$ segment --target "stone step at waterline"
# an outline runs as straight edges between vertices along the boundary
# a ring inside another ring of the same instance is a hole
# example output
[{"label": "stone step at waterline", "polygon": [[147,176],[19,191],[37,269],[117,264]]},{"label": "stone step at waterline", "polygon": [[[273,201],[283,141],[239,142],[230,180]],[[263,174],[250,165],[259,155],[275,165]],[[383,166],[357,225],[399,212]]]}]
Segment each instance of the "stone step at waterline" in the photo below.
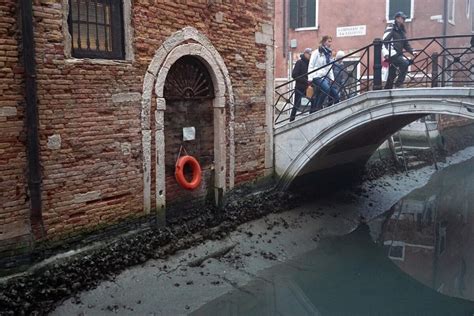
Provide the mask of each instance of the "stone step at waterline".
[{"label": "stone step at waterline", "polygon": [[[426,150],[430,150],[431,148],[428,146],[403,146],[403,150],[406,151],[411,151],[422,150],[422,151]],[[396,146],[396,150],[401,150],[401,148],[400,146]]]}]

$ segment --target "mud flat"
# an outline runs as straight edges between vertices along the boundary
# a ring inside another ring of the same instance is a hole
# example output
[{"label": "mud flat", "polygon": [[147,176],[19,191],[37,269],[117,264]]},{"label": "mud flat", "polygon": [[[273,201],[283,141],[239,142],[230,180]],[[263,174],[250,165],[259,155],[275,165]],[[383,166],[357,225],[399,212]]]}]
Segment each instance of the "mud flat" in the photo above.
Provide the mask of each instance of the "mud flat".
[{"label": "mud flat", "polygon": [[[270,282],[259,276],[259,272],[318,248],[319,239],[329,236],[348,234],[358,227],[361,222],[366,222],[390,209],[395,203],[414,189],[424,186],[436,171],[432,165],[423,168],[393,175],[386,175],[374,180],[369,180],[350,190],[339,191],[323,199],[304,203],[290,210],[266,215],[259,219],[244,223],[235,228],[229,225],[228,230],[220,229],[221,238],[213,240],[201,240],[189,248],[180,250],[166,258],[154,259],[124,271],[112,279],[101,283],[95,288],[81,293],[65,301],[53,311],[53,315],[93,315],[116,314],[179,315],[192,313],[205,304],[235,289],[239,289],[250,282],[261,278],[261,282]],[[469,147],[446,158],[446,162],[439,163],[440,169],[471,159],[474,155],[474,147]],[[255,205],[257,212],[260,205]]]}]

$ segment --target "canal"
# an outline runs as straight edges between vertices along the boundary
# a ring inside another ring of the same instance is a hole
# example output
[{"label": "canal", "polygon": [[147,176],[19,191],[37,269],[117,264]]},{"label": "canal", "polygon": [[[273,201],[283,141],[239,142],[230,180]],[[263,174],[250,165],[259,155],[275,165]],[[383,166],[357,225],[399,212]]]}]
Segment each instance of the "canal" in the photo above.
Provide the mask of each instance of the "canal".
[{"label": "canal", "polygon": [[208,240],[163,259],[150,260],[141,265],[127,269],[115,277],[60,303],[52,314],[57,315],[342,315],[474,315],[474,307],[474,173],[474,148],[470,147],[447,158],[446,162],[439,163],[441,170],[437,172],[429,166],[403,174],[389,175],[365,182],[360,186],[315,199],[286,212],[272,214],[241,225],[222,239]]},{"label": "canal", "polygon": [[474,313],[474,158],[436,173],[424,187],[414,190],[385,213],[347,235],[329,237],[321,240],[316,249],[263,271],[249,283],[213,300],[191,314],[196,316],[203,315],[470,315]]}]

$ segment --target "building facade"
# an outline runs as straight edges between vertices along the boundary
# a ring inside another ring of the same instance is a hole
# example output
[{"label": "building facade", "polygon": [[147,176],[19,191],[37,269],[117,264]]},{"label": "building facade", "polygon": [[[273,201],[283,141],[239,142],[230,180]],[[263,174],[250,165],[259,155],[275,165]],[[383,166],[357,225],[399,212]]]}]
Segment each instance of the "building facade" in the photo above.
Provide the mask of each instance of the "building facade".
[{"label": "building facade", "polygon": [[[339,49],[348,54],[370,44],[377,38],[381,38],[388,23],[392,22],[393,15],[399,11],[403,11],[408,17],[406,24],[408,38],[431,37],[445,35],[471,34],[474,29],[473,4],[471,0],[380,0],[374,1],[362,0],[351,3],[341,0],[330,1],[326,0],[275,0],[275,43],[276,47],[275,58],[276,62],[275,73],[278,83],[288,81],[292,65],[299,57],[302,51],[308,47],[313,49],[319,46],[320,39],[325,35],[333,36],[333,49],[335,54]],[[414,43],[414,48],[421,48],[426,42]],[[443,19],[445,6],[448,18],[446,23]]]},{"label": "building facade", "polygon": [[[23,1],[0,0],[0,160],[0,251],[26,246],[36,241],[58,239],[116,223],[126,219],[155,214],[163,221],[179,208],[199,205],[206,201],[219,202],[226,191],[236,186],[268,175],[272,169],[272,119],[274,54],[273,31],[274,3],[266,0],[215,1],[211,0],[182,1],[100,0],[93,1],[71,0],[34,0],[32,7],[33,50],[36,72],[31,74],[25,72],[28,32]],[[202,184],[192,193],[178,186],[174,177],[175,165],[180,153],[195,156],[202,166]],[[36,87],[36,95],[39,171],[40,179],[31,184],[31,141],[28,95],[31,91],[24,86],[33,81]],[[31,206],[31,185],[40,186],[40,210]]]}]

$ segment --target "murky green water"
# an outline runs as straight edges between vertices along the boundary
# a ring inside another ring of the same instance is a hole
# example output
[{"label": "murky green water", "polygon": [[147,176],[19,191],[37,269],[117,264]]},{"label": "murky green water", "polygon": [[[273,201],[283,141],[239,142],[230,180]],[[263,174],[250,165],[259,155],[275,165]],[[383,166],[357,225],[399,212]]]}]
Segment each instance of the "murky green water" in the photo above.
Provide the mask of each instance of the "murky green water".
[{"label": "murky green water", "polygon": [[318,248],[298,258],[265,271],[256,279],[244,287],[229,293],[209,303],[192,315],[410,315],[474,315],[474,159],[464,163],[450,167],[436,174],[426,186],[411,193],[398,203],[387,213],[367,225],[363,225],[349,235],[322,240]]}]

